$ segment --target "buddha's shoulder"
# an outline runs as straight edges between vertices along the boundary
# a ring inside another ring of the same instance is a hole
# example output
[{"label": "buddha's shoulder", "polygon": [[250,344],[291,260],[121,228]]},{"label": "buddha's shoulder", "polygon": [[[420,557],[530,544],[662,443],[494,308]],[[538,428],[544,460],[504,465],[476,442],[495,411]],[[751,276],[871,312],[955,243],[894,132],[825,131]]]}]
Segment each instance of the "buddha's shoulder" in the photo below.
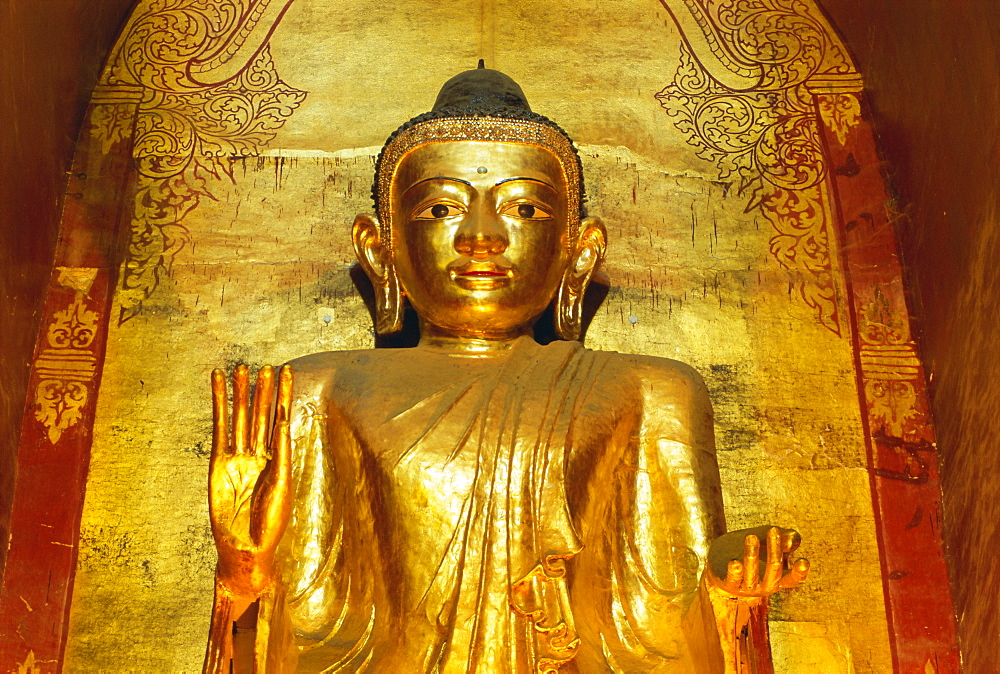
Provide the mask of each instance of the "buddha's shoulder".
[{"label": "buddha's shoulder", "polygon": [[385,359],[388,352],[399,351],[396,349],[363,349],[359,350],[331,351],[310,354],[293,359],[287,363],[292,369],[296,385],[319,384],[330,382],[335,378],[359,372],[369,372],[374,368],[378,368]]},{"label": "buddha's shoulder", "polygon": [[654,356],[595,351],[594,353],[605,359],[608,365],[605,369],[608,375],[618,381],[626,381],[639,388],[643,395],[648,398],[660,398],[667,396],[674,398],[707,399],[707,390],[704,380],[698,371],[686,363],[672,359]]},{"label": "buddha's shoulder", "polygon": [[308,354],[291,360],[287,363],[297,372],[326,371],[359,363],[368,363],[375,357],[379,350],[373,349],[360,349],[358,350],[328,351]]}]

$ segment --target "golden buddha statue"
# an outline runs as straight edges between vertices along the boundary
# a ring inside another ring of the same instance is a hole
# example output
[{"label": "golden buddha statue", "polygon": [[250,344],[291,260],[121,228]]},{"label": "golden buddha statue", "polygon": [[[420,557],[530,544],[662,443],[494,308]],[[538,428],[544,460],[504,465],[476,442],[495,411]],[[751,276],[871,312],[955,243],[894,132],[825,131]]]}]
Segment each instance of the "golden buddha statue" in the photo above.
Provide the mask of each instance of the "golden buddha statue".
[{"label": "golden buddha statue", "polygon": [[[567,134],[530,109],[519,86],[501,73],[480,67],[446,82],[432,111],[409,121],[389,138],[376,164],[375,216],[358,215],[352,230],[359,262],[376,289],[376,327],[383,335],[400,329],[405,297],[420,318],[420,343],[412,348],[320,353],[297,359],[280,370],[260,368],[253,397],[246,365],[233,373],[233,420],[229,424],[226,377],[217,369],[213,375],[215,426],[210,483],[211,518],[220,561],[206,671],[409,672],[747,672],[768,670],[767,597],[804,579],[809,565],[788,559],[799,542],[795,531],[763,528],[726,534],[710,404],[701,377],[687,365],[666,359],[587,350],[580,343],[582,297],[605,252],[606,230],[598,218],[583,217],[582,165]],[[559,341],[543,346],[531,337],[534,323],[553,301]]]}]

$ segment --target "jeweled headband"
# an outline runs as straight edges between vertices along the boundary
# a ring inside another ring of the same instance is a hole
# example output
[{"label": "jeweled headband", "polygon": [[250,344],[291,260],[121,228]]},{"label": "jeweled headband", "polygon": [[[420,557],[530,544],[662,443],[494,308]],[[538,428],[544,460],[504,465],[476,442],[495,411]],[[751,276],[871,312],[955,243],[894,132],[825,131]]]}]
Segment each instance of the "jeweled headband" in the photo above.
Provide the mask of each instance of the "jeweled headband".
[{"label": "jeweled headband", "polygon": [[579,228],[585,198],[581,162],[570,138],[560,127],[547,118],[531,111],[519,86],[507,76],[497,71],[484,69],[481,60],[479,69],[464,72],[449,80],[442,88],[433,110],[408,121],[389,137],[377,160],[373,197],[384,246],[391,247],[390,227],[393,177],[400,160],[406,153],[423,144],[456,141],[476,141],[518,143],[542,147],[553,153],[562,166],[567,192],[567,224],[571,242],[575,241]]}]

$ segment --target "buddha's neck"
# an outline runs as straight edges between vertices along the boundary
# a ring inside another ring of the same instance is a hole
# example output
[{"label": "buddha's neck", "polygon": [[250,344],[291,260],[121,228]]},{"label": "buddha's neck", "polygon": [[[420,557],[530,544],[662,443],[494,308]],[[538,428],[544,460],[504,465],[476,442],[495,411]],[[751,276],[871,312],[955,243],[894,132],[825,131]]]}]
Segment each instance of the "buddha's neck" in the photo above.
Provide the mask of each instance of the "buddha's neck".
[{"label": "buddha's neck", "polygon": [[448,352],[455,355],[466,355],[472,357],[487,357],[495,355],[500,355],[509,350],[519,338],[533,334],[530,325],[496,335],[473,335],[456,333],[421,321],[420,330],[421,334],[419,347]]}]

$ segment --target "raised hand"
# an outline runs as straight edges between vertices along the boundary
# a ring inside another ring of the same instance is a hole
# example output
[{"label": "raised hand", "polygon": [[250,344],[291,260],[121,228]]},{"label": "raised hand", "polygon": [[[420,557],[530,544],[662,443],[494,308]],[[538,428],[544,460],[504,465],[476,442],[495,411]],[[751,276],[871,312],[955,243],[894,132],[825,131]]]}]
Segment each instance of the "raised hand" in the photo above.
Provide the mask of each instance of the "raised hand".
[{"label": "raised hand", "polygon": [[270,366],[260,368],[251,408],[247,365],[239,365],[233,373],[233,415],[231,429],[229,423],[225,373],[217,368],[212,374],[214,422],[209,485],[211,525],[218,553],[217,579],[230,591],[239,596],[255,597],[274,581],[274,552],[288,523],[290,508],[290,485],[291,445],[289,425],[293,377],[291,367],[284,365],[278,377],[278,393],[272,421],[275,379],[274,369]]},{"label": "raised hand", "polygon": [[[797,531],[770,527],[731,532],[715,540],[709,553],[708,577],[712,584],[733,596],[745,598],[765,598],[780,590],[793,587],[805,579],[809,570],[809,561],[800,558],[792,564],[791,555],[799,546],[801,538]],[[761,539],[765,541],[765,556],[760,556]],[[740,540],[742,538],[742,556],[738,555]]]}]

